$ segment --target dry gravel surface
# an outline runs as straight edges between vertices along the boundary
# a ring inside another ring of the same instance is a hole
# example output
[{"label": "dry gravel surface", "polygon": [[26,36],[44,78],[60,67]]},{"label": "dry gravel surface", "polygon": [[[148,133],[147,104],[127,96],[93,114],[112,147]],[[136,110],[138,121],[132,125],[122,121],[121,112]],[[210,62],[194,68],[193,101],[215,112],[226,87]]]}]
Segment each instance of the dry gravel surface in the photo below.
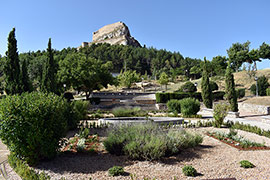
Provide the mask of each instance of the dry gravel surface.
[{"label": "dry gravel surface", "polygon": [[[123,156],[114,156],[104,152],[96,155],[62,155],[54,159],[53,161],[43,162],[36,168],[39,171],[44,171],[52,177],[50,178],[58,180],[62,177],[64,177],[68,180],[88,180],[90,177],[94,180],[120,180],[131,179],[129,175],[131,173],[136,175],[136,180],[141,180],[145,178],[161,180],[199,179],[218,178],[235,178],[238,180],[270,180],[270,151],[241,151],[205,135],[202,145],[192,149],[185,150],[180,154],[157,162],[141,161],[132,161]],[[239,131],[239,135],[241,135],[248,139],[258,142],[265,142],[266,146],[270,146],[270,139],[250,133]],[[123,166],[126,173],[125,176],[112,177],[108,176],[108,169],[114,165]],[[182,174],[182,167],[185,165],[192,165],[200,174],[196,177],[187,177]],[[241,168],[239,162],[242,160],[248,160],[256,166],[255,168],[247,169]],[[228,129],[201,128],[192,130],[200,133],[217,130],[220,131],[228,131]],[[16,174],[13,173],[9,167],[7,167],[10,175],[10,179],[16,179]]]}]

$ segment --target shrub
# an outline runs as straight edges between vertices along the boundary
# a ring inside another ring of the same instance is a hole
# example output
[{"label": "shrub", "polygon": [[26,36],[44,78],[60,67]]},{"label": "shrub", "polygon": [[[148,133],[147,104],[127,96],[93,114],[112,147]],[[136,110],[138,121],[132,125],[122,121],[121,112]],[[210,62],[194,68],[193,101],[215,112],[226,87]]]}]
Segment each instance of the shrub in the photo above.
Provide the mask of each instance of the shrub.
[{"label": "shrub", "polygon": [[181,113],[181,107],[180,100],[172,99],[173,100],[169,100],[167,103],[168,110],[174,113]]},{"label": "shrub", "polygon": [[218,101],[219,100],[223,100],[224,98],[225,92],[223,91],[215,91],[217,92],[213,92],[213,100]]},{"label": "shrub", "polygon": [[186,165],[186,167],[185,165],[182,169],[182,173],[183,172],[185,176],[190,176],[194,177],[198,174],[197,173],[196,169],[191,166]]},{"label": "shrub", "polygon": [[50,176],[45,174],[44,172],[38,173],[37,173],[32,169],[23,161],[17,157],[14,153],[12,153],[8,156],[8,160],[9,164],[14,170],[22,179],[33,180],[50,180]]},{"label": "shrub", "polygon": [[186,98],[180,101],[181,107],[181,113],[185,116],[194,115],[198,114],[196,113],[199,112],[200,108],[200,102],[198,100],[191,98]]},{"label": "shrub", "polygon": [[208,82],[210,83],[210,87],[211,91],[215,91],[219,89],[219,88],[216,82],[212,81]]},{"label": "shrub", "polygon": [[[265,96],[266,94],[266,90],[269,86],[268,79],[264,76],[260,76],[262,77],[259,77],[257,81],[258,87],[258,95],[261,96]],[[256,95],[256,84],[253,84],[250,89],[253,94]]]},{"label": "shrub", "polygon": [[266,95],[269,96],[270,96],[270,88],[267,88],[266,91]]},{"label": "shrub", "polygon": [[67,121],[68,125],[68,129],[76,129],[78,124],[80,120],[84,120],[88,117],[87,116],[88,111],[89,103],[88,101],[76,100],[77,101],[72,101],[69,105],[69,106],[67,114],[68,114]]},{"label": "shrub", "polygon": [[240,166],[244,168],[251,168],[255,167],[252,163],[246,160],[242,160],[241,162],[240,160]]},{"label": "shrub", "polygon": [[180,87],[179,91],[182,92],[196,92],[197,90],[196,86],[191,82],[189,81],[187,82],[183,85]]},{"label": "shrub", "polygon": [[202,97],[200,92],[191,93],[183,92],[175,92],[173,93],[156,93],[156,102],[159,103],[166,103],[170,100],[175,99],[179,100],[190,97],[193,98],[198,99],[196,100],[202,101]]},{"label": "shrub", "polygon": [[18,95],[8,96],[4,99],[0,101],[0,115],[1,119],[0,124],[0,136],[4,144],[8,146],[9,150],[21,159],[25,160],[28,164],[33,165],[42,159],[48,159],[55,156],[60,146],[59,142],[62,137],[64,137],[67,129],[67,121],[66,119],[67,115],[68,103],[62,98],[51,93],[49,94],[45,94],[37,92],[27,93],[20,96]]},{"label": "shrub", "polygon": [[123,175],[125,173],[123,167],[119,166],[114,166],[108,170],[109,176],[116,176]]},{"label": "shrub", "polygon": [[120,155],[125,154],[131,159],[148,160],[157,160],[165,156],[178,152],[182,149],[195,146],[202,142],[201,136],[191,134],[184,131],[178,131],[172,132],[172,129],[168,132],[161,129],[157,124],[151,123],[144,124],[135,124],[118,126],[110,130],[107,138],[104,142],[105,149],[112,154]]},{"label": "shrub", "polygon": [[242,89],[236,89],[236,94],[238,99],[243,98],[245,95],[245,88],[240,88]]},{"label": "shrub", "polygon": [[116,108],[112,110],[112,114],[116,117],[126,117],[141,116],[145,116],[148,114],[144,111],[142,111],[140,107],[130,108],[126,108],[118,107],[120,108]]},{"label": "shrub", "polygon": [[214,126],[220,128],[223,123],[224,119],[227,115],[229,108],[230,107],[226,104],[216,104],[214,108],[214,111],[213,116],[215,121],[213,123]]},{"label": "shrub", "polygon": [[202,76],[202,80],[201,85],[202,96],[203,102],[207,109],[208,108],[212,108],[213,104],[213,99],[211,86],[209,80],[209,75],[206,67],[207,61],[206,62],[206,58],[205,56],[204,60]]}]

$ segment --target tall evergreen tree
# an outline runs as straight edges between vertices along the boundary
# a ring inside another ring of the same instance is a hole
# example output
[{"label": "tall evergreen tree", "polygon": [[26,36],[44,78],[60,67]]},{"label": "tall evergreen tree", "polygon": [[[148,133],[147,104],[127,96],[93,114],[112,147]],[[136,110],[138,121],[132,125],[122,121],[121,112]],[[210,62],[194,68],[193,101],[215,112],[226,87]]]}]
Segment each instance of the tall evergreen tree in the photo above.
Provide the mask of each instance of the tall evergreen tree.
[{"label": "tall evergreen tree", "polygon": [[23,60],[22,63],[21,71],[22,87],[23,92],[30,92],[32,89],[32,85],[29,79],[28,73],[26,60]]},{"label": "tall evergreen tree", "polygon": [[51,47],[51,38],[49,38],[48,46],[47,51],[47,60],[44,66],[43,70],[41,86],[41,90],[45,92],[52,92],[56,93],[56,85],[57,87],[56,81],[57,65],[55,61],[54,62],[53,51]]},{"label": "tall evergreen tree", "polygon": [[19,58],[17,50],[17,41],[15,35],[15,28],[13,28],[8,37],[8,49],[6,53],[6,60],[4,64],[4,70],[3,70],[5,77],[5,83],[4,88],[7,94],[18,94],[22,93],[22,83],[20,77],[20,69]]},{"label": "tall evergreen tree", "polygon": [[226,97],[230,104],[230,110],[234,112],[238,112],[238,108],[237,99],[235,88],[234,77],[232,71],[232,66],[231,68],[232,64],[231,61],[229,61],[227,67],[225,77],[225,84],[226,82],[225,89]]},{"label": "tall evergreen tree", "polygon": [[208,108],[212,108],[213,100],[212,96],[212,92],[209,80],[209,76],[207,70],[206,58],[204,58],[203,72],[202,79],[201,87],[202,91],[202,97],[204,105]]}]

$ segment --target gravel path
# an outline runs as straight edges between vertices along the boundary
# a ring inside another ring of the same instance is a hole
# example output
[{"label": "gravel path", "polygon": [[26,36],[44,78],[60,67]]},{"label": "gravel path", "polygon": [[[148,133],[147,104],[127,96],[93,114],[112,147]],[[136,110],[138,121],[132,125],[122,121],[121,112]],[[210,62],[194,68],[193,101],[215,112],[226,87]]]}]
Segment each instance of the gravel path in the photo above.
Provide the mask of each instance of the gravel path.
[{"label": "gravel path", "polygon": [[[88,155],[76,155],[78,156],[64,155],[58,157],[52,161],[44,162],[38,166],[38,170],[44,171],[50,175],[53,180],[55,179],[59,180],[62,176],[69,180],[80,180],[92,178],[94,180],[108,180],[112,179],[116,180],[125,179],[130,179],[128,172],[136,175],[136,180],[140,180],[146,177],[153,179],[164,180],[182,179],[196,179],[219,178],[230,178],[234,177],[239,180],[241,179],[248,180],[270,180],[270,151],[241,151],[205,135],[202,145],[193,149],[189,149],[176,156],[170,157],[157,162],[139,161],[131,161],[123,156],[114,156],[107,153],[106,154]],[[122,165],[127,173],[127,176],[113,177],[108,176],[108,169],[114,165]],[[239,135],[241,135],[248,139],[258,142],[265,142],[266,146],[270,146],[270,139],[246,132],[242,131],[239,131]],[[190,177],[185,177],[182,173],[182,167],[185,165],[191,165],[196,168],[200,175],[194,178]],[[253,163],[256,167],[251,169],[245,169],[240,167],[239,162],[242,160],[248,160]],[[228,129],[202,128],[193,130],[199,133],[209,131],[228,131]]]}]

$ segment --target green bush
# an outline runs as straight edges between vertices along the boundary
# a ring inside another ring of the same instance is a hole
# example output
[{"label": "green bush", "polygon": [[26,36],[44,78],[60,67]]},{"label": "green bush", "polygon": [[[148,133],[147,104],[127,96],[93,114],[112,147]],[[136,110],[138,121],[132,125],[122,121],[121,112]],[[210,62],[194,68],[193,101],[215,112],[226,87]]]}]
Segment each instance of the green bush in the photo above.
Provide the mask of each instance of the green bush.
[{"label": "green bush", "polygon": [[51,93],[49,94],[45,94],[37,92],[27,93],[19,95],[8,96],[4,99],[0,101],[0,115],[1,119],[0,124],[0,136],[4,144],[8,146],[9,150],[21,159],[25,160],[28,164],[33,165],[42,159],[48,159],[55,156],[60,146],[59,142],[65,135],[67,128],[67,121],[66,119],[68,111],[68,103],[62,98]]},{"label": "green bush", "polygon": [[191,82],[189,81],[187,82],[183,85],[180,87],[179,91],[182,92],[192,92],[190,93],[195,92],[197,91],[197,90],[196,86]]},{"label": "green bush", "polygon": [[167,106],[169,111],[175,113],[181,113],[181,107],[180,100],[172,99],[167,102]]},{"label": "green bush", "polygon": [[[258,87],[258,95],[261,96],[265,96],[266,94],[266,90],[269,86],[268,79],[264,76],[260,76],[262,77],[259,77],[257,81]],[[250,89],[253,94],[256,95],[256,84],[253,84]]]},{"label": "green bush", "polygon": [[266,95],[269,96],[270,96],[270,88],[267,88],[266,91]]},{"label": "green bush", "polygon": [[200,102],[198,100],[191,98],[184,98],[186,99],[182,99],[180,102],[181,106],[181,111],[182,115],[187,116],[192,115],[196,115],[197,113],[198,111],[199,113],[200,107]]},{"label": "green bush", "polygon": [[200,92],[189,93],[185,92],[176,92],[172,93],[156,93],[156,102],[159,103],[166,103],[170,100],[175,99],[180,100],[186,98],[190,98],[188,97],[194,98],[200,101],[202,101],[202,97]]},{"label": "green bush", "polygon": [[243,98],[245,95],[245,88],[240,88],[242,89],[236,89],[236,94],[238,99]]},{"label": "green bush", "polygon": [[244,168],[251,168],[255,167],[252,163],[246,160],[242,160],[241,162],[240,160],[240,166]]},{"label": "green bush", "polygon": [[183,172],[185,176],[190,176],[194,177],[198,174],[197,173],[196,169],[191,166],[186,165],[186,167],[185,165],[182,169],[182,173]]},{"label": "green bush", "polygon": [[110,130],[107,138],[104,142],[105,149],[112,154],[120,155],[125,154],[131,159],[148,160],[157,160],[161,158],[172,154],[177,153],[182,149],[195,146],[202,142],[202,137],[200,136],[191,134],[184,131],[177,131],[173,132],[173,130],[163,131],[157,124],[151,123],[147,123],[145,124],[137,124],[117,126]]},{"label": "green bush", "polygon": [[68,129],[73,130],[71,129],[76,129],[78,124],[80,120],[84,120],[88,117],[87,116],[88,111],[89,103],[88,101],[76,100],[77,101],[73,101],[69,104],[68,113],[67,111],[68,118],[67,116]]},{"label": "green bush", "polygon": [[215,101],[222,100],[224,99],[225,92],[223,91],[217,91],[212,93],[213,97],[214,102]]},{"label": "green bush", "polygon": [[216,82],[212,81],[209,82],[211,91],[215,91],[219,89],[219,88]]},{"label": "green bush", "polygon": [[136,117],[145,116],[148,114],[144,111],[142,111],[140,107],[131,108],[127,108],[119,107],[120,108],[116,108],[112,110],[112,114],[116,117],[131,117],[138,116]]},{"label": "green bush", "polygon": [[214,108],[214,112],[213,114],[214,120],[213,125],[216,127],[220,128],[223,123],[225,117],[226,117],[229,110],[229,105],[225,104],[216,104]]},{"label": "green bush", "polygon": [[123,167],[119,166],[114,166],[108,170],[109,176],[116,176],[123,175],[125,173]]},{"label": "green bush", "polygon": [[15,154],[11,153],[8,157],[8,160],[9,164],[14,170],[22,179],[29,180],[50,180],[50,176],[45,174],[44,172],[38,173],[37,173],[27,165],[28,164],[18,158]]}]

